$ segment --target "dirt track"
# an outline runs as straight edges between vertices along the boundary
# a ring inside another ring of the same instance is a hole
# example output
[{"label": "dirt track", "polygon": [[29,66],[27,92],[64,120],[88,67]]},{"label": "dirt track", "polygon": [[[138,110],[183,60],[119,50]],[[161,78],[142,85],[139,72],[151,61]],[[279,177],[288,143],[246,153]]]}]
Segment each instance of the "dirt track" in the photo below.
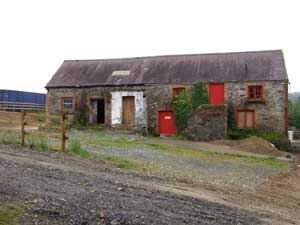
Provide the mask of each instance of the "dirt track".
[{"label": "dirt track", "polygon": [[[30,221],[36,224],[264,224],[257,215],[237,208],[165,191],[161,191],[168,185],[168,181],[153,177],[147,177],[106,167],[104,162],[87,160],[66,154],[47,152],[16,146],[8,146],[0,145],[0,204],[13,203],[25,206]],[[157,190],[156,186],[161,186],[161,190]]]}]

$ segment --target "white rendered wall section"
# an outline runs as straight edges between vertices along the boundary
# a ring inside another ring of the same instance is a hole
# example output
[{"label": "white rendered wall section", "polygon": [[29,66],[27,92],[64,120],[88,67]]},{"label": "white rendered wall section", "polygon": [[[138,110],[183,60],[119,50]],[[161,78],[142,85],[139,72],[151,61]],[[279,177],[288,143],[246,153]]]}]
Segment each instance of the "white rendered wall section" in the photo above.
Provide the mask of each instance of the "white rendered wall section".
[{"label": "white rendered wall section", "polygon": [[111,94],[112,98],[111,99],[111,111],[112,125],[122,124],[122,97],[129,96],[133,96],[135,101],[135,124],[140,125],[145,125],[146,123],[146,104],[145,100],[143,96],[143,91],[115,91],[111,92]]}]

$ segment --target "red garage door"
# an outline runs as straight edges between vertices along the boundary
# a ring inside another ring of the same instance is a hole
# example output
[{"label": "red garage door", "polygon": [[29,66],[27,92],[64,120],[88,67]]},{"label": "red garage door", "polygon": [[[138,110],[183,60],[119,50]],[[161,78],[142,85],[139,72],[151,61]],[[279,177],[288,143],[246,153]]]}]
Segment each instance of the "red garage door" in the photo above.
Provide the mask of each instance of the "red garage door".
[{"label": "red garage door", "polygon": [[158,113],[159,119],[159,133],[162,134],[170,135],[171,134],[175,134],[176,132],[176,128],[174,124],[174,119],[173,112],[171,111],[161,111]]},{"label": "red garage door", "polygon": [[224,84],[222,83],[211,83],[213,84],[209,84],[209,103],[212,104],[224,104]]}]

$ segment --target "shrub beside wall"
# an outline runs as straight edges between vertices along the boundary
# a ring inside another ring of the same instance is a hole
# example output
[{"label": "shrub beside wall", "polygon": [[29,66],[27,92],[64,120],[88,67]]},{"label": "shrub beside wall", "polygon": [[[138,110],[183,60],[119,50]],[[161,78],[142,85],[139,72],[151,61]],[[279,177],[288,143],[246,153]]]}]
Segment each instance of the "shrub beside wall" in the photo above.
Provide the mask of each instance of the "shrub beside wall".
[{"label": "shrub beside wall", "polygon": [[191,99],[186,92],[187,91],[184,91],[182,92],[176,96],[175,100],[172,102],[172,106],[174,114],[174,120],[176,128],[179,133],[184,130],[187,126],[187,121],[190,114],[192,110],[192,104]]}]

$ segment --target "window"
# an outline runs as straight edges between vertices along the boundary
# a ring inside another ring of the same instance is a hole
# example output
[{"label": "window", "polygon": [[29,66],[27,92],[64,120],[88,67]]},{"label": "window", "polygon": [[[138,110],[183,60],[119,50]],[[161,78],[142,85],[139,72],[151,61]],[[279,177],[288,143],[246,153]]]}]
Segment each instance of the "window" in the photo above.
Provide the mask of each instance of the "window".
[{"label": "window", "polygon": [[248,100],[253,101],[262,101],[263,99],[263,86],[259,85],[255,85],[257,86],[248,86]]},{"label": "window", "polygon": [[173,98],[176,98],[176,96],[183,92],[184,90],[185,92],[185,88],[183,87],[176,87],[178,88],[173,88]]},{"label": "window", "polygon": [[254,128],[255,126],[255,111],[253,110],[238,110],[237,113],[237,126],[239,129],[243,129]]},{"label": "window", "polygon": [[62,99],[62,109],[65,111],[73,111],[73,98],[71,97],[65,97],[63,98]]}]

